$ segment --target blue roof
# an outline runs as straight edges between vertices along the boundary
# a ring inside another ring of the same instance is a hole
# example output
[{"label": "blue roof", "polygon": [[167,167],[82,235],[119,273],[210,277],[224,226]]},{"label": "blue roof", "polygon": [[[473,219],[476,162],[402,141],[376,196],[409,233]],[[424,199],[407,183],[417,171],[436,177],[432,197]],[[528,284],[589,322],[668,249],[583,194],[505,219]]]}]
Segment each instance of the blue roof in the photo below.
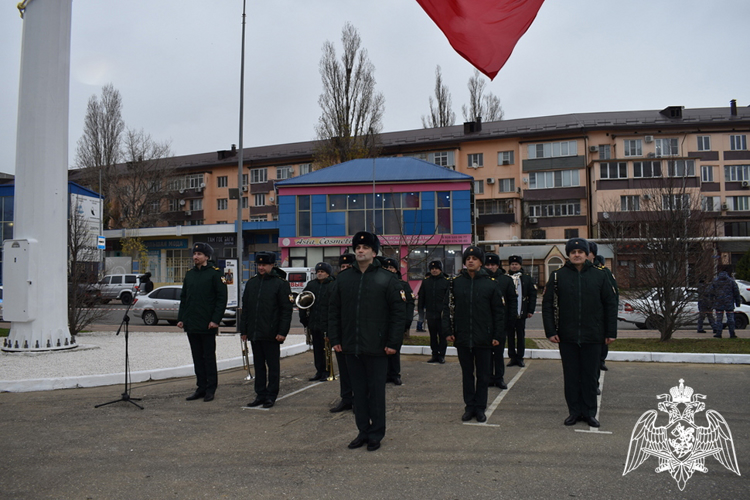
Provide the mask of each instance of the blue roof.
[{"label": "blue roof", "polygon": [[433,163],[411,157],[389,157],[374,159],[374,168],[372,158],[356,159],[328,167],[297,177],[277,182],[276,185],[282,187],[289,187],[301,185],[323,184],[360,183],[372,182],[375,169],[375,182],[450,181],[472,181],[473,177]]}]

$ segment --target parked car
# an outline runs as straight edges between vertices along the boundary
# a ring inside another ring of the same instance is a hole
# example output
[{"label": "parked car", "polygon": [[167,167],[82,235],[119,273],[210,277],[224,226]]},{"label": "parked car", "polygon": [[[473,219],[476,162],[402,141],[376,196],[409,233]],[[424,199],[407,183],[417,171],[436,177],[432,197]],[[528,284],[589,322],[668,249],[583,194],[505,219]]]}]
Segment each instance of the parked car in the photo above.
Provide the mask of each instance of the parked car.
[{"label": "parked car", "polygon": [[735,280],[738,285],[739,291],[742,298],[743,303],[750,304],[750,282],[742,280]]},{"label": "parked car", "polygon": [[[141,317],[146,325],[155,325],[162,320],[166,321],[171,325],[175,325],[178,323],[177,319],[180,303],[181,285],[170,285],[160,287],[145,295],[138,295],[135,299],[131,308],[134,315]],[[233,326],[236,322],[236,310],[227,308],[221,321],[225,326]]]},{"label": "parked car", "polygon": [[[658,310],[658,299],[656,295],[656,290],[650,290],[634,298],[620,300],[618,310],[618,320],[635,324],[639,329],[658,329],[659,322],[664,319],[660,314],[648,314],[649,311],[653,313]],[[688,293],[688,301],[682,313],[687,315],[686,322],[690,324],[697,324],[699,311],[698,306],[698,293],[696,289],[675,288],[676,293]],[[735,324],[737,329],[745,329],[750,321],[750,305],[743,304],[735,308]]]},{"label": "parked car", "polygon": [[114,299],[119,300],[125,305],[130,304],[133,298],[137,293],[137,288],[140,284],[139,275],[135,274],[112,274],[104,277],[97,283],[91,286],[92,291],[98,290],[102,303],[105,304]]}]

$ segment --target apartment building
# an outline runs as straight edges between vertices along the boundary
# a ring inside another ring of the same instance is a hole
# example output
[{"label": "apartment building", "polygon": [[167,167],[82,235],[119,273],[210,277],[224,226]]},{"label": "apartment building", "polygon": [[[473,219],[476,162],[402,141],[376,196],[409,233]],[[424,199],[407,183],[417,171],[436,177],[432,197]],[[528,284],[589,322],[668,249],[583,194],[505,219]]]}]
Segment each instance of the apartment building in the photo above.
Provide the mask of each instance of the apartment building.
[{"label": "apartment building", "polygon": [[[586,113],[539,117],[484,123],[479,120],[456,126],[385,133],[381,137],[383,156],[412,156],[472,176],[471,211],[474,237],[496,251],[518,240],[558,240],[576,236],[599,238],[601,225],[625,214],[636,217],[653,178],[678,179],[715,219],[716,236],[748,236],[750,232],[750,151],[746,148],[750,122],[750,109],[732,102],[729,107],[689,109],[674,105],[661,110]],[[165,209],[166,227],[126,231],[142,236],[154,257],[154,267],[164,268],[164,277],[179,279],[180,273],[166,269],[186,254],[193,241],[208,241],[217,248],[219,257],[234,257],[234,227],[238,203],[242,203],[242,223],[246,265],[252,264],[254,251],[279,249],[279,208],[277,183],[312,172],[314,141],[250,148],[243,152],[243,179],[238,187],[238,153],[236,149],[172,158],[178,176],[167,185],[174,195]],[[538,277],[542,279],[561,262],[553,246],[540,241]],[[723,242],[718,244],[723,262],[735,262],[747,249],[747,243]],[[118,252],[118,241],[125,231],[107,230],[108,255]],[[165,259],[165,251],[173,252],[169,265]]]}]

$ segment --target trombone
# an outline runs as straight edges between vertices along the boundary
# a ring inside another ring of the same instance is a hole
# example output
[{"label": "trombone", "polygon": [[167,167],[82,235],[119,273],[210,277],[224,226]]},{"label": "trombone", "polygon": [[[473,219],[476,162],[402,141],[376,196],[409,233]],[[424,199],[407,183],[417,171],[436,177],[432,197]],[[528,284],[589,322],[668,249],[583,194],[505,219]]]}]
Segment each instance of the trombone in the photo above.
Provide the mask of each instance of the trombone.
[{"label": "trombone", "polygon": [[250,369],[249,354],[247,340],[243,341],[240,335],[241,351],[242,351],[243,367],[247,372],[247,376],[243,380],[252,380],[253,376]]},{"label": "trombone", "polygon": [[330,342],[329,338],[326,333],[325,338],[325,348],[326,366],[326,370],[329,374],[326,381],[334,381],[336,378],[335,369],[333,359],[333,351]]}]

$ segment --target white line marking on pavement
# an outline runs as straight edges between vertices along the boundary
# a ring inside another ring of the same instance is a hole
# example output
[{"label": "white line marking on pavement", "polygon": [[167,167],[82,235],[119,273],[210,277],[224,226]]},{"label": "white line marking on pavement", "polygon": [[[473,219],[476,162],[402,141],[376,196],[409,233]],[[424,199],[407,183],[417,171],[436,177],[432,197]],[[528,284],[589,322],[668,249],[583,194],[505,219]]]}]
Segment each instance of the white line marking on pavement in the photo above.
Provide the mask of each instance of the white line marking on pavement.
[{"label": "white line marking on pavement", "polygon": [[[286,398],[302,392],[306,390],[319,385],[324,382],[316,382],[291,393],[285,395],[277,398],[276,401],[282,400]],[[242,406],[241,409],[258,410],[262,410],[266,411],[270,408],[254,407]]]},{"label": "white line marking on pavement", "polygon": [[[514,378],[507,384],[508,388],[504,390],[502,390],[489,407],[485,413],[489,421],[489,419],[504,397],[514,385],[521,376],[526,370],[528,366],[528,362],[525,367],[521,368]],[[499,427],[499,425],[484,423],[475,423],[463,422],[464,425],[486,426]]]},{"label": "white line marking on pavement", "polygon": [[[599,387],[601,394],[597,396],[597,412],[596,416],[598,417],[600,413],[602,396],[603,392],[603,383],[605,372],[601,370],[599,381]],[[594,433],[609,434],[613,433],[610,431],[601,431],[594,427],[589,427],[589,430],[575,430],[575,432]]]}]

